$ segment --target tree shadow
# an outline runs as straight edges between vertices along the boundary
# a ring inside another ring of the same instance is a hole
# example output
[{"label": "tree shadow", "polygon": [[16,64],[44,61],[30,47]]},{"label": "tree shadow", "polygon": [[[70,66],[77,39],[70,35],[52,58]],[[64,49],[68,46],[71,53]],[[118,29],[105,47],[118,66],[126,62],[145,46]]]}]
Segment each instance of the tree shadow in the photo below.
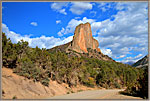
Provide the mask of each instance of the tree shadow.
[{"label": "tree shadow", "polygon": [[144,98],[140,96],[141,95],[134,93],[136,94],[131,94],[124,91],[120,91],[119,94],[126,95],[126,96],[139,97],[144,99]]}]

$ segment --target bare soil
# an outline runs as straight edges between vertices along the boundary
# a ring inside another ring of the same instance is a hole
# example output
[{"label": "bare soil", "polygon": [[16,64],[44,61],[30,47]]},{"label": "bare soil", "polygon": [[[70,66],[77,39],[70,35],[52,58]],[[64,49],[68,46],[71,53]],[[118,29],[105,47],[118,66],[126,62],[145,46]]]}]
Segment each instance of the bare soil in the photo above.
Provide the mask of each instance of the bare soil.
[{"label": "bare soil", "polygon": [[77,87],[70,88],[67,84],[64,83],[60,84],[55,81],[50,80],[49,85],[49,87],[44,86],[39,82],[33,82],[33,80],[32,79],[28,79],[22,76],[17,75],[14,73],[13,73],[12,69],[10,69],[3,67],[2,70],[2,90],[3,92],[2,99],[12,99],[16,97],[18,99],[40,99],[48,97],[50,97],[58,95],[62,95],[75,92],[87,90],[98,89],[96,88],[92,88],[81,85],[77,85]]}]

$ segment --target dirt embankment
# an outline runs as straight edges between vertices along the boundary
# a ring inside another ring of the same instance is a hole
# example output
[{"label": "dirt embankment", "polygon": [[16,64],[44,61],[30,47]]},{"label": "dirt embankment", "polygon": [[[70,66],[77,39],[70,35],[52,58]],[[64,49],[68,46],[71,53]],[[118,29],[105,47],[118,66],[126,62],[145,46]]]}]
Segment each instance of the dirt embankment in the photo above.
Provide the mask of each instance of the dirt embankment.
[{"label": "dirt embankment", "polygon": [[83,90],[94,89],[98,89],[96,88],[89,88],[82,85],[78,85],[77,87],[73,88],[71,88],[66,84],[65,83],[59,84],[55,81],[50,80],[49,85],[49,87],[44,86],[39,82],[33,82],[33,80],[30,80],[24,77],[14,74],[12,70],[4,67],[2,69],[2,93],[3,91],[2,98],[5,99],[11,99],[15,98],[20,99],[41,99],[46,97],[50,97],[58,95],[62,95],[70,93],[77,92]]}]

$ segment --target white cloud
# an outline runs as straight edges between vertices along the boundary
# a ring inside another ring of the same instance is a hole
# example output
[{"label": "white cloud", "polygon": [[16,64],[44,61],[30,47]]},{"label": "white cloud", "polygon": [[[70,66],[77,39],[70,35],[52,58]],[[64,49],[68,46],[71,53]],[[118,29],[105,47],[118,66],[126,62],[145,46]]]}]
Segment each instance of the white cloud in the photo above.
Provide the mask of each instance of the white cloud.
[{"label": "white cloud", "polygon": [[120,59],[125,57],[127,55],[120,55],[119,57],[115,57],[115,59]]},{"label": "white cloud", "polygon": [[123,58],[127,55],[120,55],[120,58]]},{"label": "white cloud", "polygon": [[[98,38],[100,45],[100,47],[106,47],[112,49],[113,56],[114,55],[118,55],[123,54],[123,55],[131,53],[129,52],[134,49],[135,52],[137,48],[135,49],[132,47],[138,47],[135,45],[139,44],[139,45],[144,43],[145,45],[147,42],[148,41],[143,38],[136,38],[136,35],[135,37],[125,36],[111,36],[103,37],[99,36]],[[144,45],[138,48],[146,47],[148,46]],[[144,53],[146,50],[144,51],[143,49]]]},{"label": "white cloud", "polygon": [[135,57],[134,58],[136,59],[144,55],[142,54],[140,54]]},{"label": "white cloud", "polygon": [[99,4],[98,7],[99,8],[103,11],[101,12],[106,12],[107,11],[114,6],[115,3],[111,3],[103,2],[99,2],[101,3],[97,3]]},{"label": "white cloud", "polygon": [[67,13],[65,7],[69,6],[68,5],[68,3],[64,2],[58,2],[56,3],[57,2],[51,4],[51,9],[53,9],[53,10],[62,14],[67,15]]},{"label": "white cloud", "polygon": [[125,7],[129,4],[127,3],[123,2],[125,3],[120,2],[119,1],[115,7],[117,10],[122,10],[127,8]]},{"label": "white cloud", "polygon": [[85,17],[81,20],[73,19],[70,20],[66,28],[64,29],[65,28],[60,29],[62,30],[57,33],[57,34],[61,36],[64,34],[73,33],[74,33],[74,31],[77,25],[79,25],[79,24],[88,22],[91,23],[95,21],[94,19],[89,19]]},{"label": "white cloud", "polygon": [[57,19],[56,24],[60,24],[61,22],[61,20],[58,20]]},{"label": "white cloud", "polygon": [[138,56],[132,57],[127,57],[123,60],[120,62],[126,63],[130,62],[134,63],[138,61],[140,59],[144,57],[146,55],[140,54],[136,55]]},{"label": "white cloud", "polygon": [[12,31],[10,31],[8,27],[4,24],[2,24],[2,33],[3,31],[6,35],[8,39],[9,37],[13,43],[16,43],[22,39],[25,41],[28,41],[29,42],[29,46],[35,48],[37,46],[40,48],[46,48],[48,49],[58,45],[61,45],[69,42],[72,41],[73,37],[74,36],[70,36],[66,38],[65,37],[63,38],[56,38],[52,36],[51,37],[47,37],[43,35],[44,36],[33,38],[31,38],[30,35],[27,35],[23,36]]},{"label": "white cloud", "polygon": [[73,19],[80,19],[82,17],[76,17]]},{"label": "white cloud", "polygon": [[59,30],[58,34],[57,32],[58,36],[63,36],[63,34],[65,30],[63,27],[60,32]]},{"label": "white cloud", "polygon": [[30,24],[34,26],[37,26],[38,25],[37,22],[31,22]]},{"label": "white cloud", "polygon": [[97,13],[96,11],[90,11],[90,15],[91,13],[93,17],[95,17]]},{"label": "white cloud", "polygon": [[[82,23],[91,22],[92,34],[97,34],[99,35],[95,38],[98,39],[100,48],[102,50],[104,54],[109,54],[112,58],[119,59],[123,58],[124,59],[127,55],[128,54],[133,54],[133,52],[138,52],[144,55],[146,55],[148,50],[148,19],[147,21],[148,16],[147,14],[148,12],[146,8],[147,8],[147,3],[138,3],[125,3],[127,4],[123,4],[122,3],[123,7],[122,9],[121,6],[115,8],[120,10],[117,14],[112,16],[113,18],[114,16],[114,20],[107,19],[103,21],[97,21],[94,19],[89,19],[85,17],[82,19],[74,19],[70,20],[66,28],[65,28],[60,31],[61,33],[61,35],[70,33],[74,33],[75,28],[78,24]],[[116,3],[116,7],[117,6],[121,4]],[[126,9],[125,12],[123,9]]]},{"label": "white cloud", "polygon": [[[112,21],[109,19],[99,22],[95,22],[91,23],[92,28],[94,33],[98,32],[98,38],[100,45],[101,48],[107,48],[111,49],[112,53],[112,57],[117,58],[121,55],[132,54],[132,52],[131,51],[143,53],[141,54],[146,55],[148,51],[148,22],[147,18],[148,18],[147,3],[135,3],[131,2],[133,3],[117,3],[116,8],[116,9],[120,10],[117,14],[112,16],[113,18],[114,16],[114,20]],[[124,8],[125,10],[125,11],[123,10]]]},{"label": "white cloud", "polygon": [[104,49],[102,48],[101,50],[103,54],[110,56],[112,55],[112,53],[111,49]]},{"label": "white cloud", "polygon": [[73,2],[71,8],[70,6],[70,11],[75,14],[80,15],[86,11],[87,10],[91,10],[92,8],[92,4],[87,2]]},{"label": "white cloud", "polygon": [[73,36],[70,36],[66,38],[65,37],[61,39],[61,41],[56,42],[56,44],[52,47],[64,44],[72,41],[73,40]]}]

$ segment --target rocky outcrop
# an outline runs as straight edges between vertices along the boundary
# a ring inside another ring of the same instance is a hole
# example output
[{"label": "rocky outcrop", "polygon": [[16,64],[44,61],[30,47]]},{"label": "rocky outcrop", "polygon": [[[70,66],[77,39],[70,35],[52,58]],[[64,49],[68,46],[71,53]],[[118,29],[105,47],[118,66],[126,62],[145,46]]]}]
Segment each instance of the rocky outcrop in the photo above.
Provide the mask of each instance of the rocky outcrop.
[{"label": "rocky outcrop", "polygon": [[90,23],[84,23],[86,24],[81,24],[77,26],[75,30],[73,39],[71,43],[68,48],[69,49],[73,50],[80,53],[88,53],[87,49],[89,48],[91,49],[95,49],[99,52],[101,52],[99,48],[98,49],[99,44],[97,40],[93,38],[92,34],[91,27]]},{"label": "rocky outcrop", "polygon": [[75,30],[74,34],[73,39],[72,41],[63,45],[57,46],[53,48],[47,50],[52,53],[55,52],[63,52],[67,53],[69,57],[73,56],[82,57],[92,58],[96,58],[100,60],[109,61],[114,61],[113,59],[108,56],[103,54],[99,48],[98,49],[99,44],[97,40],[93,38],[92,34],[91,27],[90,23],[84,23],[86,24],[81,24],[76,27]]}]

